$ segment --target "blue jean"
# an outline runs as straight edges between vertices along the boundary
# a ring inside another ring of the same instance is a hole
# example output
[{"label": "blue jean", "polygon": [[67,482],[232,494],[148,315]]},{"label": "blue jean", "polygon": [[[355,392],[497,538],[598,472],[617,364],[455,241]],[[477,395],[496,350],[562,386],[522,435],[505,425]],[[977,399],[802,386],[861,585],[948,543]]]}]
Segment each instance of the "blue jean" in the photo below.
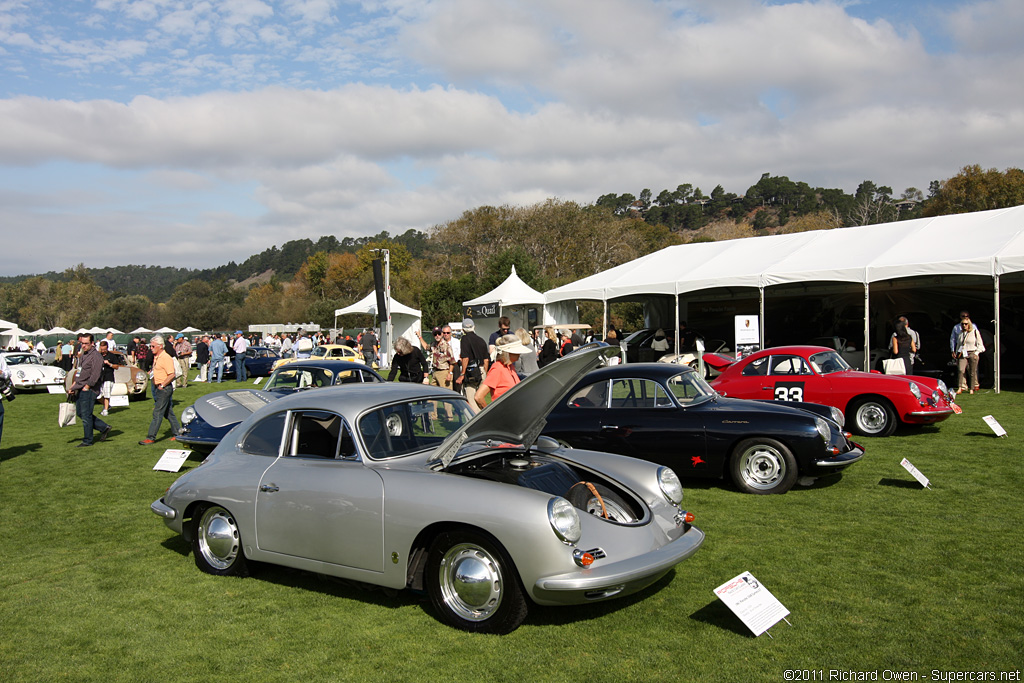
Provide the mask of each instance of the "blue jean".
[{"label": "blue jean", "polygon": [[0,442],[2,442],[3,425],[4,419],[4,414],[5,410],[3,404],[4,401],[2,397],[0,397]]},{"label": "blue jean", "polygon": [[236,381],[245,381],[247,378],[244,362],[245,358],[245,354],[236,354],[234,362],[235,363],[236,377]]},{"label": "blue jean", "polygon": [[224,368],[224,357],[212,358],[210,362],[211,363],[208,375],[208,381],[212,382],[214,381],[213,376],[216,370],[216,382],[220,383],[222,380]]},{"label": "blue jean", "polygon": [[79,392],[76,402],[76,414],[82,422],[84,435],[82,443],[89,445],[94,444],[93,433],[95,431],[104,432],[110,427],[100,418],[94,416],[93,411],[97,393],[95,391],[82,389]]},{"label": "blue jean", "polygon": [[180,425],[174,413],[172,404],[173,388],[173,383],[161,389],[154,386],[152,390],[154,401],[154,405],[153,418],[148,433],[147,438],[154,441],[164,418],[168,420],[171,426],[172,434],[176,437],[180,431]]}]

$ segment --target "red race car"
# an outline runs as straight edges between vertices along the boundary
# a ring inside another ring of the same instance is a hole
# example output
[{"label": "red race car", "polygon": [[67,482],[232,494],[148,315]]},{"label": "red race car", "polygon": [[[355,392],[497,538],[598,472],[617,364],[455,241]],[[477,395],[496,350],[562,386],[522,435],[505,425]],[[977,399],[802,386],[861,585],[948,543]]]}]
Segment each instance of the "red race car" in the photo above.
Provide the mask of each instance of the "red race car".
[{"label": "red race car", "polygon": [[887,436],[895,430],[898,422],[914,425],[937,423],[960,411],[944,382],[932,378],[906,375],[891,375],[853,370],[837,351],[819,346],[786,346],[762,350],[739,360],[716,354],[704,354],[704,362],[723,373],[709,384],[720,393],[731,397],[817,403],[833,406],[844,412],[847,428],[860,434],[871,436]]}]

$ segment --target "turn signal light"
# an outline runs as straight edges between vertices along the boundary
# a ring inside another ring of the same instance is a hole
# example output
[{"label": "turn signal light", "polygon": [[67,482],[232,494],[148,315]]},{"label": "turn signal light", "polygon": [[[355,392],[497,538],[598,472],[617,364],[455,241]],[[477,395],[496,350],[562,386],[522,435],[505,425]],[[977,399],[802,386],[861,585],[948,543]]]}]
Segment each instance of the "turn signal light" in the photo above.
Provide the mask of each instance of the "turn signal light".
[{"label": "turn signal light", "polygon": [[573,553],[574,562],[581,567],[586,568],[593,564],[595,558],[594,553],[577,549]]},{"label": "turn signal light", "polygon": [[695,517],[693,513],[686,511],[682,512],[682,518],[685,523],[690,524],[694,521]]}]

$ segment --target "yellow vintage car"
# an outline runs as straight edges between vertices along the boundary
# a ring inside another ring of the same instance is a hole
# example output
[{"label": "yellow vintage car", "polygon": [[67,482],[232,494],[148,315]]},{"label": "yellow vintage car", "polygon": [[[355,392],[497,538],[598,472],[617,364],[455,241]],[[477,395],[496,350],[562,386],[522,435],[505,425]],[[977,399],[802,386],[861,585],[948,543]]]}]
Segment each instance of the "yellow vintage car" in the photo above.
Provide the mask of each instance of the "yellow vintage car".
[{"label": "yellow vintage car", "polygon": [[[319,345],[313,348],[310,358],[320,360],[343,360],[361,363],[365,363],[361,353],[346,345],[326,344],[328,345]],[[285,364],[297,361],[302,359],[292,357],[280,359],[273,364],[273,370]]]}]

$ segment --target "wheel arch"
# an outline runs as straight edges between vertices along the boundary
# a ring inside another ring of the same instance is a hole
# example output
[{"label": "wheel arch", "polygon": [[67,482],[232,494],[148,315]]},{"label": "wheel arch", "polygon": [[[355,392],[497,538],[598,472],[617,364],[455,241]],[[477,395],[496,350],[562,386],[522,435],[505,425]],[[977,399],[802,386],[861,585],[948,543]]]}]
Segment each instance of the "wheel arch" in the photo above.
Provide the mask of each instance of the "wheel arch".
[{"label": "wheel arch", "polygon": [[[443,533],[458,531],[468,531],[482,535],[502,550],[509,560],[514,571],[515,578],[522,589],[524,585],[518,566],[505,545],[492,533],[485,528],[470,523],[451,521],[438,521],[430,524],[422,529],[413,540],[407,552],[406,567],[406,588],[417,591],[426,591],[425,576],[429,551],[435,539]],[[524,591],[524,596],[531,597],[528,592]]]}]

